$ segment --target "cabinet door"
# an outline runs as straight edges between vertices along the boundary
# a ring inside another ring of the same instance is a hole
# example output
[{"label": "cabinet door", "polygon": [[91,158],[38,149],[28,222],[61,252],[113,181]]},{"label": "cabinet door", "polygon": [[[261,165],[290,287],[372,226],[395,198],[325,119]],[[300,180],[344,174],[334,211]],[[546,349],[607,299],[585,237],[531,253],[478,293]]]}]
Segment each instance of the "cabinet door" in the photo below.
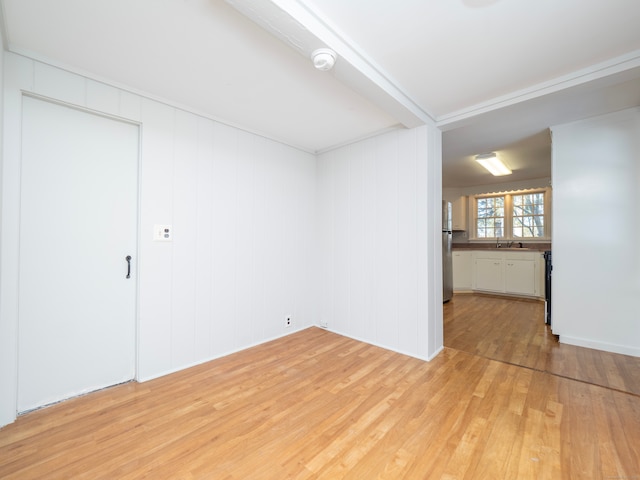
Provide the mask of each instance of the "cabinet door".
[{"label": "cabinet door", "polygon": [[534,296],[536,293],[535,284],[535,262],[532,260],[521,260],[507,259],[505,267],[505,289],[507,293],[521,294]]},{"label": "cabinet door", "polygon": [[499,259],[483,258],[477,258],[475,261],[475,289],[487,291],[502,292],[504,291],[503,273],[503,261]]},{"label": "cabinet door", "polygon": [[467,230],[467,196],[462,196],[452,203],[452,229],[458,231],[463,231]]},{"label": "cabinet door", "polygon": [[472,286],[472,268],[471,253],[470,251],[466,252],[454,251],[452,256],[453,264],[453,284],[454,290],[470,290]]}]

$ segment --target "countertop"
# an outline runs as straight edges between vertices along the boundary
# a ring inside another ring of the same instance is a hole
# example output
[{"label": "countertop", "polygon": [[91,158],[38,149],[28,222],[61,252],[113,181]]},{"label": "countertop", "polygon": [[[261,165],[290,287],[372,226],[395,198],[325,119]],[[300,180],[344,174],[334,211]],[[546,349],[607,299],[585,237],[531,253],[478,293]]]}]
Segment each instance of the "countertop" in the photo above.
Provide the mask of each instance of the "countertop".
[{"label": "countertop", "polygon": [[[500,250],[500,248],[496,248],[495,242],[493,243],[452,243],[452,250]],[[531,243],[523,242],[523,251],[538,251],[543,252],[551,249],[551,243]],[[509,248],[509,251],[519,250],[519,242],[513,242],[513,246]],[[502,242],[502,249],[507,249],[507,242]]]}]

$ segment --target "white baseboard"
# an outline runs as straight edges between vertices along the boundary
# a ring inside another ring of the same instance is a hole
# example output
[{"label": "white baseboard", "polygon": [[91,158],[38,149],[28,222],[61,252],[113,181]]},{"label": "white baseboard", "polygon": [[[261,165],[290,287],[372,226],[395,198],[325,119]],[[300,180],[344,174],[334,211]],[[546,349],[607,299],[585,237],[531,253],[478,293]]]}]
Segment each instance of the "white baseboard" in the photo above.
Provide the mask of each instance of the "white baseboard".
[{"label": "white baseboard", "polygon": [[390,347],[390,346],[379,343],[366,339],[356,336],[351,335],[320,325],[316,325],[317,327],[348,338],[371,345],[387,350],[400,354],[415,358],[420,360],[429,362],[435,358],[439,353],[443,351],[444,347],[443,345],[438,348],[435,353],[428,357],[417,355],[417,354]]},{"label": "white baseboard", "polygon": [[564,335],[560,335],[559,338],[560,343],[583,347],[619,354],[627,355],[636,357],[640,357],[640,348],[613,344],[586,339],[568,336]]}]

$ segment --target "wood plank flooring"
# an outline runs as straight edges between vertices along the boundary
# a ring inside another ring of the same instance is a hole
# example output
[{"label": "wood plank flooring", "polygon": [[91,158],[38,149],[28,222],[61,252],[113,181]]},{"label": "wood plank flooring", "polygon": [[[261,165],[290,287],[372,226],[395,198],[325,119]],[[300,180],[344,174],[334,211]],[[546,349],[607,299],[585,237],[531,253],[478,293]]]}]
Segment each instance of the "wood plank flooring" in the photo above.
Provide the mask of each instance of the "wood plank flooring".
[{"label": "wood plank flooring", "polygon": [[27,414],[0,430],[0,478],[6,479],[328,479],[640,479],[640,397],[448,348],[429,363],[313,328],[272,342],[149,382],[124,384]]},{"label": "wood plank flooring", "polygon": [[537,301],[472,294],[456,294],[451,302],[444,305],[444,344],[449,347],[485,357],[531,368],[582,381],[640,395],[640,358],[600,351],[559,343],[557,338],[544,323],[544,303]]}]

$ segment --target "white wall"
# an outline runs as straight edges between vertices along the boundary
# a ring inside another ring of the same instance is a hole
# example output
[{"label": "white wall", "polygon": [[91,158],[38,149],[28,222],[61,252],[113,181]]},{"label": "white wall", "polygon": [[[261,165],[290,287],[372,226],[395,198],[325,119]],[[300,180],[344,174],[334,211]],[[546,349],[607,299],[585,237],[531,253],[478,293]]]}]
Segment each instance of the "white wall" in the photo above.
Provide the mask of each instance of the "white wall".
[{"label": "white wall", "polygon": [[410,130],[400,130],[370,139],[320,155],[318,161],[319,238],[321,242],[321,321],[326,323],[330,330],[420,358],[431,358],[442,349],[442,294],[440,212],[440,197],[441,173],[440,134],[431,125]]},{"label": "white wall", "polygon": [[[148,379],[235,351],[317,323],[315,296],[315,239],[316,159],[312,155],[124,91],[8,52],[5,56],[5,142],[3,152],[0,317],[0,425],[12,422],[16,412],[17,283],[19,236],[21,90],[139,122],[142,126],[140,169],[140,192],[138,270],[138,379]],[[173,224],[175,240],[171,243],[152,242],[153,224]],[[285,329],[284,324],[287,314],[294,318],[294,328]]]},{"label": "white wall", "polygon": [[640,356],[640,249],[637,241],[640,236],[640,109],[631,109],[613,114],[559,126],[553,128],[553,147],[552,174],[554,189],[553,220],[553,244],[552,323],[554,333],[559,334],[562,342],[620,353]]}]

